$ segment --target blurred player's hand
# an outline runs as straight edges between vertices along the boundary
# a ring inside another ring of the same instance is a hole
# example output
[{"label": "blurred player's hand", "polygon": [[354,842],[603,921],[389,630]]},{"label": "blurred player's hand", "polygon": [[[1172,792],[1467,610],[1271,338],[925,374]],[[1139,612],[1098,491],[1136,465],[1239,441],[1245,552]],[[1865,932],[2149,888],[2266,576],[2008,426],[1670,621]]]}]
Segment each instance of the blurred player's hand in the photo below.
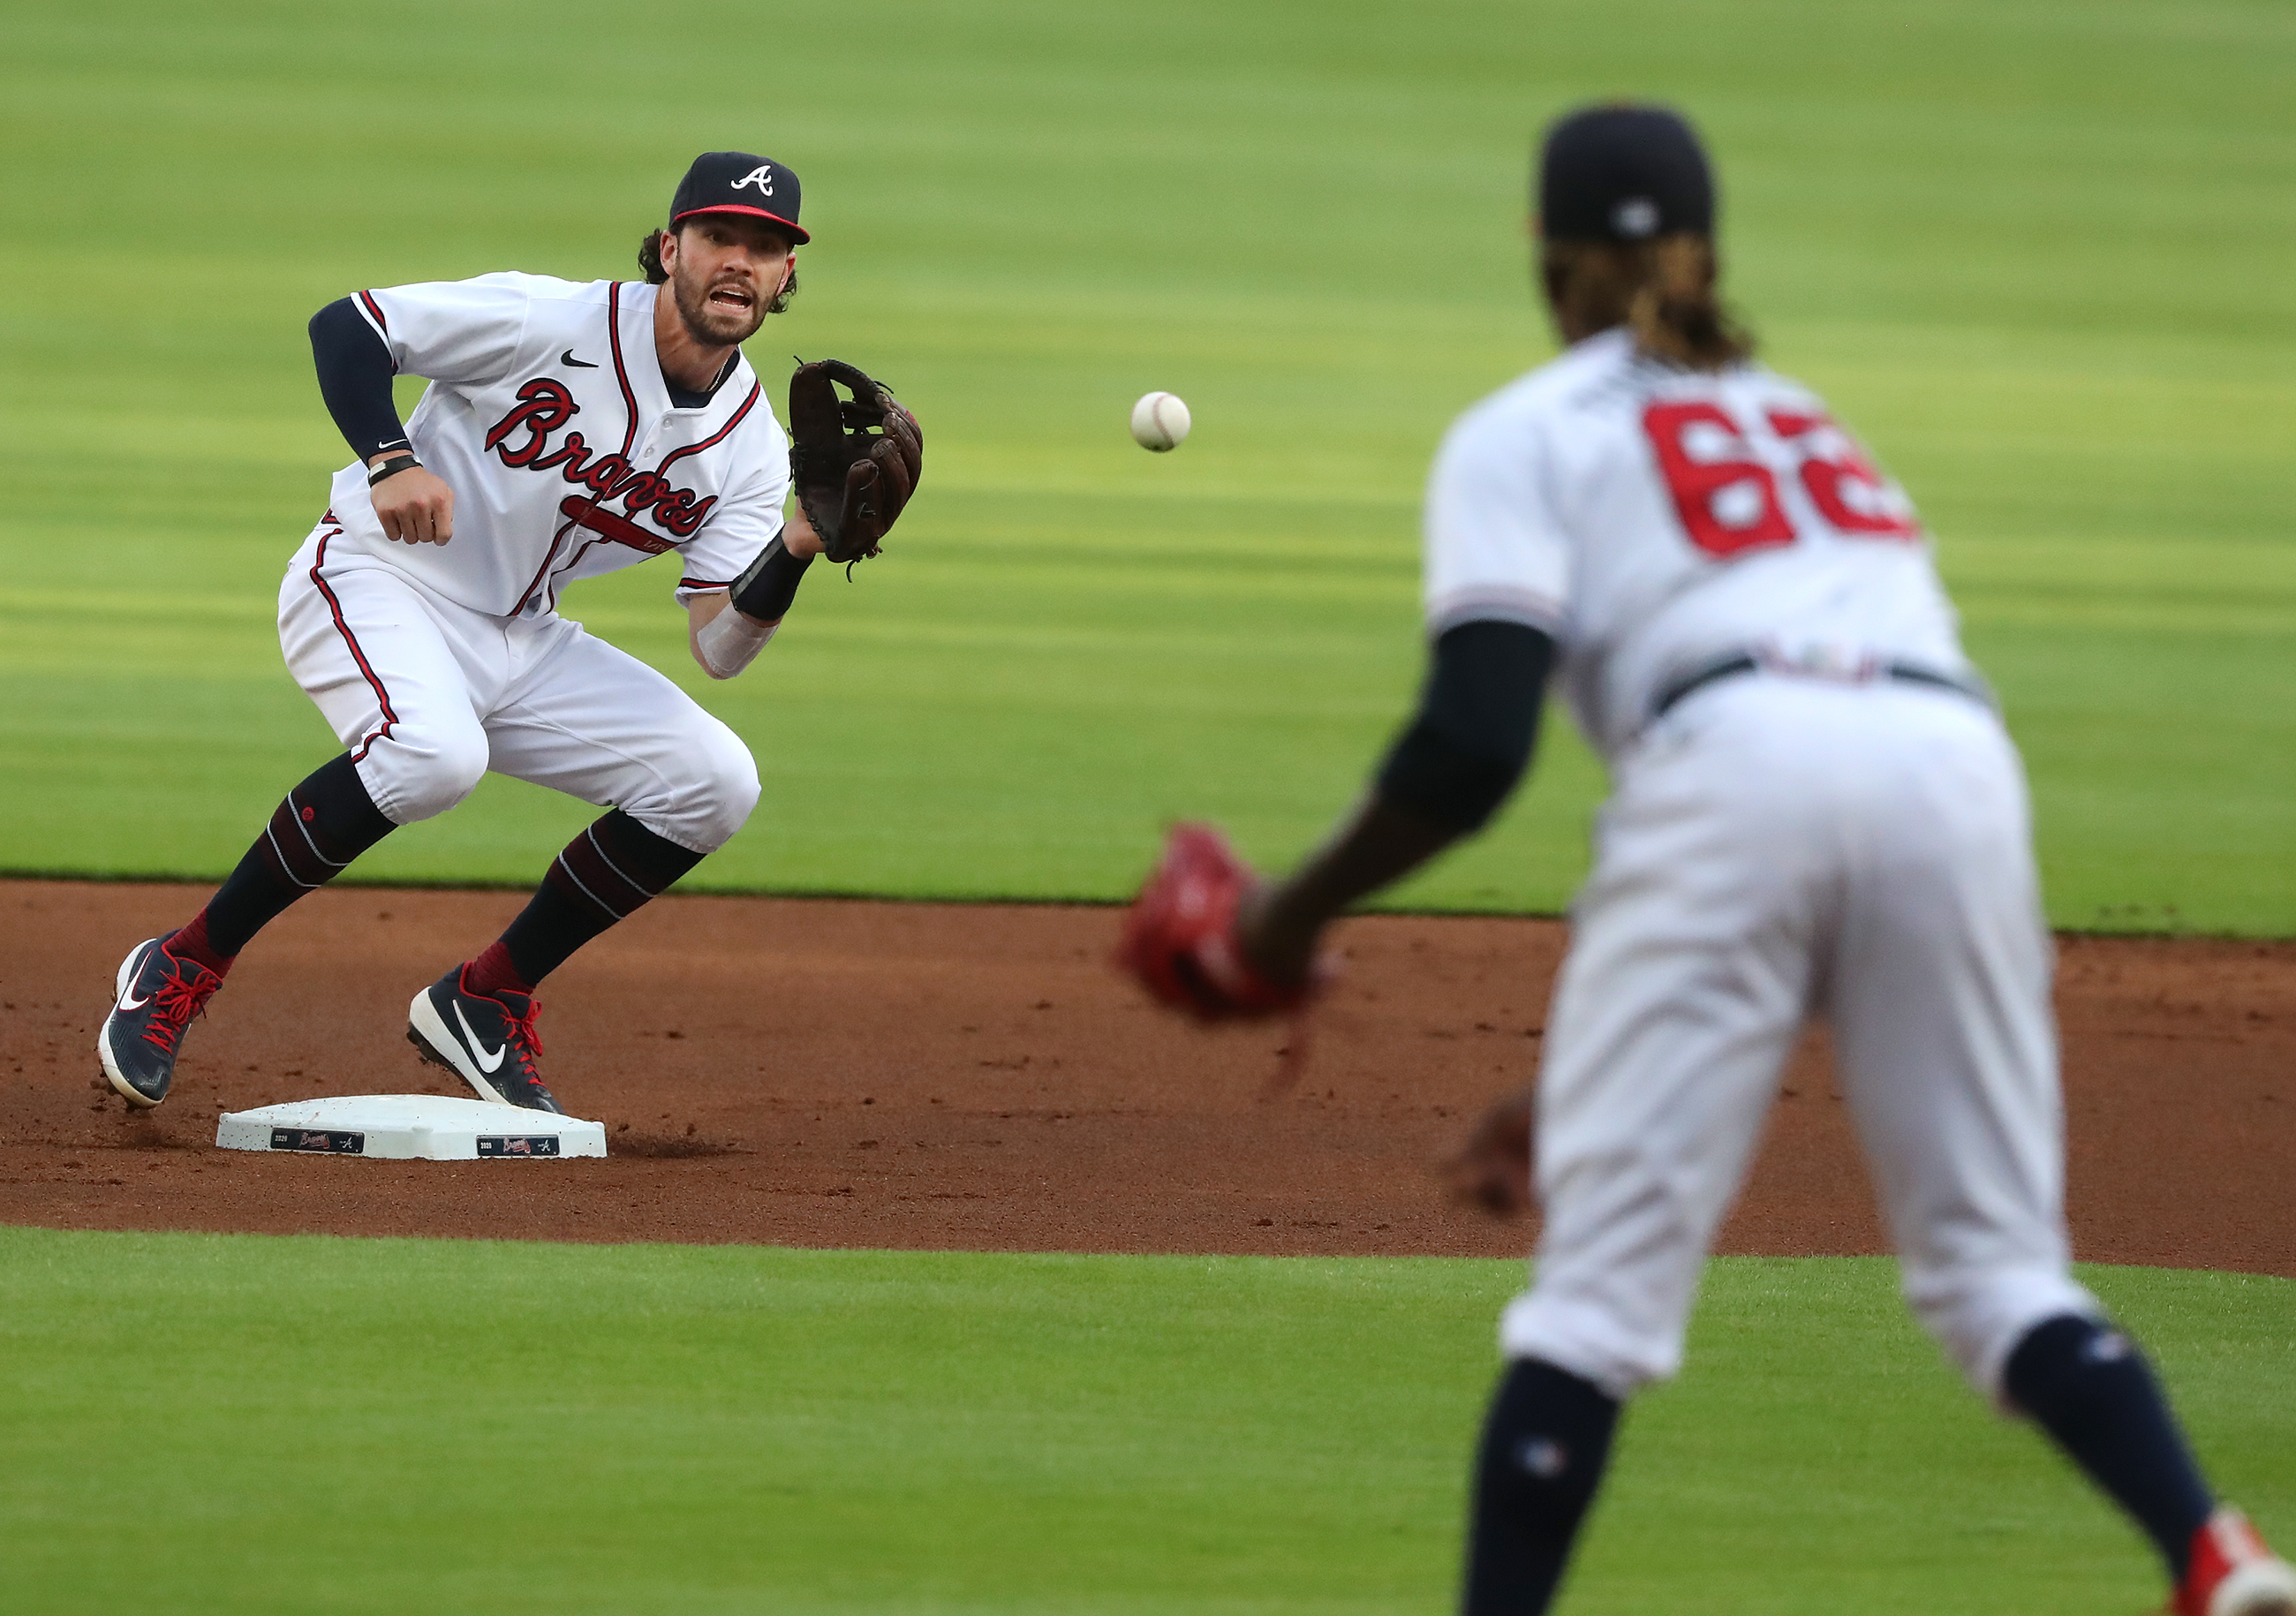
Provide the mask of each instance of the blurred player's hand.
[{"label": "blurred player's hand", "polygon": [[1459,1153],[1447,1165],[1447,1177],[1455,1197],[1501,1218],[1516,1218],[1529,1210],[1532,1099],[1527,1090],[1501,1100],[1485,1113]]},{"label": "blurred player's hand", "polygon": [[425,468],[417,466],[393,475],[372,487],[372,504],[388,537],[397,543],[445,545],[452,538],[454,493],[447,484]]},{"label": "blurred player's hand", "polygon": [[1162,1004],[1207,1022],[1298,1013],[1334,974],[1331,964],[1311,964],[1285,978],[1273,975],[1244,950],[1236,931],[1239,906],[1259,882],[1218,831],[1206,824],[1183,824],[1170,833],[1163,856],[1127,915],[1116,963]]}]

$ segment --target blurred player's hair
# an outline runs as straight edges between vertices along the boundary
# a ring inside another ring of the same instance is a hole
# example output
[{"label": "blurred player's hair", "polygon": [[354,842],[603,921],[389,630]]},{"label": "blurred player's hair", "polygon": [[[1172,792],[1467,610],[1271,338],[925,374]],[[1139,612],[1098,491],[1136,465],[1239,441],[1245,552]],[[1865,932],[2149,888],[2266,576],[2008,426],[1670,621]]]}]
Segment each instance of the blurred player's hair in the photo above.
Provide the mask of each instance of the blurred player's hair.
[{"label": "blurred player's hair", "polygon": [[[649,231],[642,240],[637,253],[637,261],[647,283],[657,285],[665,283],[668,277],[660,259],[660,242],[666,230]],[[799,278],[793,269],[781,291],[767,303],[764,313],[768,316],[783,312],[799,289]]]},{"label": "blurred player's hair", "polygon": [[1634,244],[1551,241],[1542,248],[1541,270],[1549,297],[1569,328],[1589,332],[1628,325],[1644,352],[1687,368],[1712,373],[1753,355],[1755,339],[1718,294],[1718,265],[1712,240],[1704,234],[1685,230]]}]

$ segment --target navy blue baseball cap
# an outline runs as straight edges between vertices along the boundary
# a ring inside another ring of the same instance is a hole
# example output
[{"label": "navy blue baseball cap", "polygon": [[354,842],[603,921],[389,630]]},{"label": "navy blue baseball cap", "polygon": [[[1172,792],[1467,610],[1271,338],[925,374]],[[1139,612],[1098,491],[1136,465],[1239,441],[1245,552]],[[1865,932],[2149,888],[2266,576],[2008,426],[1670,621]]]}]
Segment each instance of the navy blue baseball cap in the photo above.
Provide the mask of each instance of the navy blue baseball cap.
[{"label": "navy blue baseball cap", "polygon": [[784,166],[750,152],[717,152],[701,153],[693,162],[674,193],[668,226],[674,230],[687,217],[706,214],[736,214],[762,218],[789,236],[795,244],[807,243],[811,237],[798,223],[801,193],[799,177]]},{"label": "navy blue baseball cap", "polygon": [[1694,130],[1678,113],[1660,106],[1616,103],[1579,110],[1555,122],[1546,134],[1534,188],[1539,234],[1546,241],[1632,243],[1679,231],[1711,235],[1717,210],[1715,186],[1708,160]]}]

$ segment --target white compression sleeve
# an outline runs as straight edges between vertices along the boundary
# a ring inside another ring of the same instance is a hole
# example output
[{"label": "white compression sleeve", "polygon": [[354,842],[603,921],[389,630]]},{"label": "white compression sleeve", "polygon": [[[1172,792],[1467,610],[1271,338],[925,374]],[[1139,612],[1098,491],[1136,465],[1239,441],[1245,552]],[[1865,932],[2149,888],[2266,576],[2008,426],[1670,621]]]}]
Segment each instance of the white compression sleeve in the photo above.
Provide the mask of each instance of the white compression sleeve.
[{"label": "white compression sleeve", "polygon": [[773,636],[779,624],[764,624],[757,621],[729,604],[694,634],[694,641],[705,669],[713,678],[726,679],[739,674],[752,661]]}]

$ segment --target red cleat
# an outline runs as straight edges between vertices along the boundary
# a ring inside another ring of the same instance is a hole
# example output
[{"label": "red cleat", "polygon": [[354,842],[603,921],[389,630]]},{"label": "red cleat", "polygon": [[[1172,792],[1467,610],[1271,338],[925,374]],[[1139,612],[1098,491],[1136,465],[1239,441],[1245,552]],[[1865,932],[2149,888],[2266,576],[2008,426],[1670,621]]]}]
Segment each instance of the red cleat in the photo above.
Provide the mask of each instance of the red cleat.
[{"label": "red cleat", "polygon": [[2190,1570],[2175,1594],[2173,1616],[2296,1616],[2296,1568],[2276,1556],[2238,1509],[2221,1507],[2194,1536]]}]

